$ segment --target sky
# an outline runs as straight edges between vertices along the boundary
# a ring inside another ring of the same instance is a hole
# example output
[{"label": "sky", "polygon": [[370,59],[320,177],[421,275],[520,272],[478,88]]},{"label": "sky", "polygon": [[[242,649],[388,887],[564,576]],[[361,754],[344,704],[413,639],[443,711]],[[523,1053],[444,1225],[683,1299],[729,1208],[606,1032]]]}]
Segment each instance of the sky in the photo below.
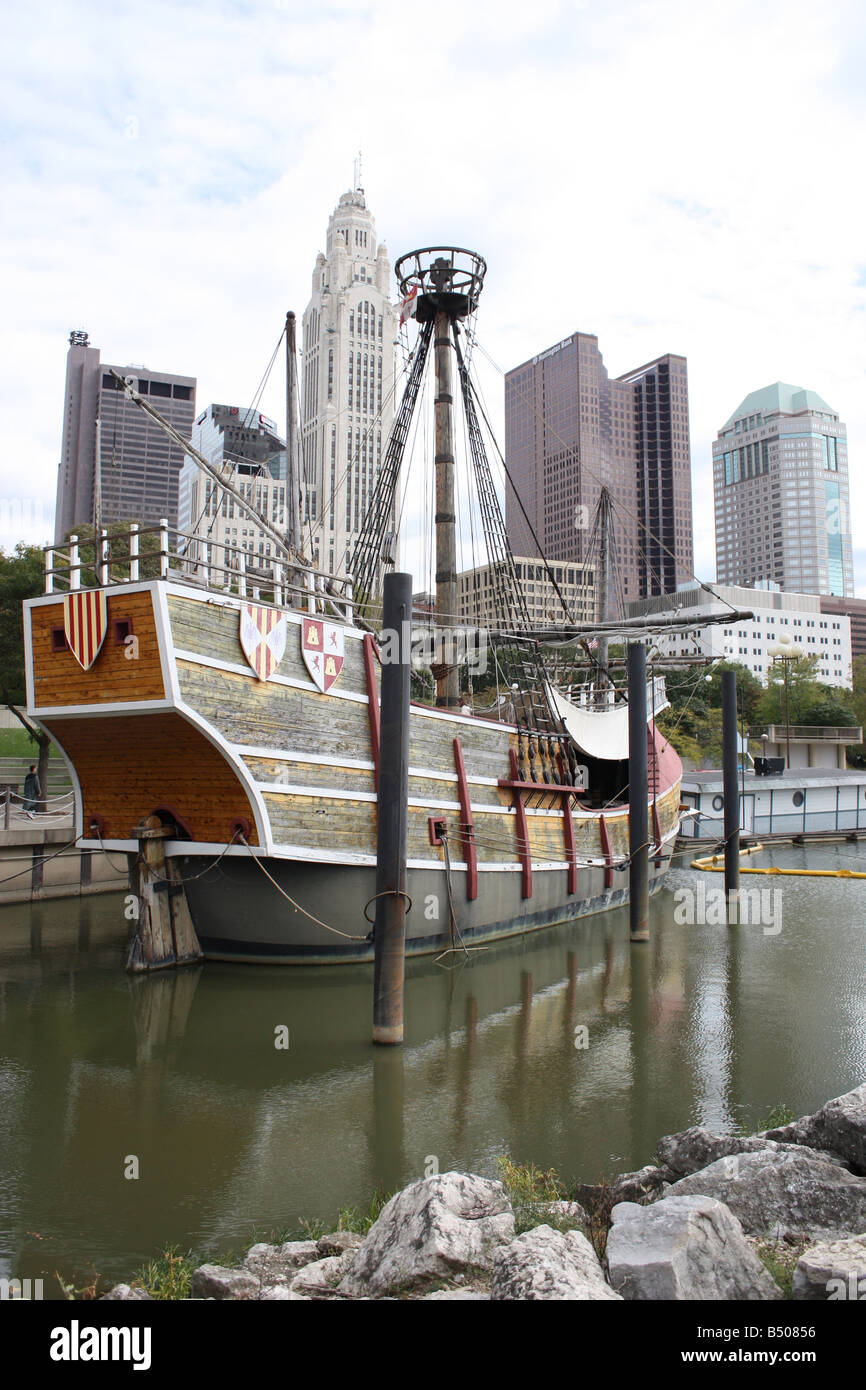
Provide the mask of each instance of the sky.
[{"label": "sky", "polygon": [[[866,12],[860,0],[732,0],[714,7],[681,0],[462,0],[299,3],[295,0],[93,0],[33,0],[5,12],[0,91],[4,448],[0,457],[0,546],[52,539],[68,333],[84,327],[104,359],[197,376],[197,404],[251,402],[291,307],[301,318],[331,211],[352,180],[359,148],[366,198],[392,258],[419,245],[456,244],[479,250],[489,263],[477,334],[490,358],[506,370],[576,331],[595,333],[611,376],[671,351],[688,358],[696,573],[714,578],[711,444],[719,428],[748,392],[778,380],[816,390],[848,426],[857,594],[866,595],[866,394],[863,387],[866,278],[862,152],[866,145]],[[486,364],[482,384],[495,425],[502,421],[503,379]],[[275,373],[260,408],[282,422],[285,385]]]}]

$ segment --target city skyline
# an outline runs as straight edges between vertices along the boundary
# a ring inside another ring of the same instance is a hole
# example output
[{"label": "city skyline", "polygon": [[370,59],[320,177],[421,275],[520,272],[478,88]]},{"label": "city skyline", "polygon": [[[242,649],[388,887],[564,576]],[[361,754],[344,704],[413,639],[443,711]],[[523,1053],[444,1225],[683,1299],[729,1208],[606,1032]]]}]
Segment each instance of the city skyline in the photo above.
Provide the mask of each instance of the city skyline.
[{"label": "city skyline", "polygon": [[[480,343],[503,369],[580,325],[598,335],[614,377],[665,348],[689,360],[696,572],[714,575],[711,444],[729,406],[762,380],[808,381],[848,424],[853,516],[866,508],[857,462],[866,443],[866,409],[860,368],[866,273],[858,232],[863,195],[850,171],[866,122],[857,76],[866,26],[855,6],[830,0],[815,38],[805,4],[733,5],[711,22],[664,0],[650,10],[626,2],[613,14],[596,4],[443,8],[443,25],[424,37],[427,58],[442,70],[442,124],[417,120],[410,137],[401,130],[393,74],[408,70],[415,51],[412,27],[394,4],[339,5],[334,18],[311,16],[289,3],[190,5],[181,15],[159,2],[149,12],[155,29],[171,21],[172,52],[140,42],[136,19],[120,11],[108,32],[83,4],[47,5],[40,33],[21,12],[10,16],[5,105],[7,188],[4,246],[16,272],[7,300],[4,381],[16,407],[0,476],[0,544],[50,538],[66,338],[71,327],[86,327],[109,361],[166,362],[198,378],[198,400],[252,401],[288,309],[303,312],[323,218],[340,188],[350,187],[357,145],[363,148],[363,182],[392,255],[442,239],[476,247],[490,264],[479,320]],[[626,164],[612,153],[648,112],[669,130],[673,159]],[[604,115],[605,141],[583,141],[575,177],[569,117],[575,82]],[[502,439],[502,377],[475,354],[491,416]],[[737,69],[744,98],[734,104],[706,99]],[[823,196],[790,200],[789,189],[804,182],[833,189],[833,217]],[[855,588],[866,593],[866,540],[855,531]],[[261,406],[283,426],[282,383],[273,380]],[[459,158],[470,124],[472,157]]]}]

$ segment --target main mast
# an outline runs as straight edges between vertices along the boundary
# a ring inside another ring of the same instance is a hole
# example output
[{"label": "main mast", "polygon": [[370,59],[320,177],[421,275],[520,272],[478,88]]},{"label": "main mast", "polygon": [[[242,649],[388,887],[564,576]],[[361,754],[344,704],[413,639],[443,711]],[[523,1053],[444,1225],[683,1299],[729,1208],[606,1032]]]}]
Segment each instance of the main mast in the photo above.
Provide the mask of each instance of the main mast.
[{"label": "main mast", "polygon": [[[456,247],[433,247],[416,250],[400,258],[395,267],[404,301],[415,300],[415,316],[421,324],[433,322],[435,377],[435,462],[436,604],[438,626],[452,629],[459,622],[459,599],[456,560],[453,357],[458,319],[466,318],[477,306],[487,263],[476,253]],[[437,706],[454,709],[461,705],[458,664],[446,660],[436,666]]]}]

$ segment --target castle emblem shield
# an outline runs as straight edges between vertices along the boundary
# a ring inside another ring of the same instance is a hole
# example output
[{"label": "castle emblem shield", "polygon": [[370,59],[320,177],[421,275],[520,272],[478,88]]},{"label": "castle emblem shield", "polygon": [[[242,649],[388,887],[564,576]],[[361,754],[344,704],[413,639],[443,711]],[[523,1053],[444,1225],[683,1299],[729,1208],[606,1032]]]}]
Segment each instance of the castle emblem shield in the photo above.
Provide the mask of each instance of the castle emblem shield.
[{"label": "castle emblem shield", "polygon": [[323,693],[328,693],[340,674],[344,663],[344,632],[341,627],[324,621],[304,618],[301,631],[301,645],[304,662],[317,688]]}]

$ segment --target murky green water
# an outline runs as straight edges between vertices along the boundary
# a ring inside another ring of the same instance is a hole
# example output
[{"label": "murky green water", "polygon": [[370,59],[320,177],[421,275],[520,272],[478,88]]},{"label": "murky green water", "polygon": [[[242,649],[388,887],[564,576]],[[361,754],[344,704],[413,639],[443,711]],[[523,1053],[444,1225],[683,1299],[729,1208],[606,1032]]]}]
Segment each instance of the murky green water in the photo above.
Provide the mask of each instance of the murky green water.
[{"label": "murky green water", "polygon": [[[743,878],[744,887],[781,890],[782,927],[678,924],[674,889],[721,886],[721,875],[677,870],[652,906],[652,942],[630,948],[626,913],[612,913],[475,954],[447,970],[428,962],[410,964],[406,992],[406,1046],[392,1052],[370,1046],[372,972],[367,967],[305,969],[215,965],[131,981],[124,972],[126,926],[122,898],[113,896],[0,910],[0,1274],[50,1278],[56,1268],[81,1286],[94,1271],[123,1278],[169,1242],[213,1255],[313,1217],[332,1220],[342,1204],[365,1205],[375,1188],[391,1189],[439,1165],[492,1173],[499,1153],[588,1181],[647,1162],[660,1135],[698,1122],[722,1129],[756,1122],[778,1101],[801,1113],[866,1080],[866,880]],[[775,852],[778,864],[866,868],[866,847],[847,845]],[[289,1029],[289,1049],[274,1047],[279,1025]],[[130,1155],[138,1158],[138,1180],[124,1177]]]}]

